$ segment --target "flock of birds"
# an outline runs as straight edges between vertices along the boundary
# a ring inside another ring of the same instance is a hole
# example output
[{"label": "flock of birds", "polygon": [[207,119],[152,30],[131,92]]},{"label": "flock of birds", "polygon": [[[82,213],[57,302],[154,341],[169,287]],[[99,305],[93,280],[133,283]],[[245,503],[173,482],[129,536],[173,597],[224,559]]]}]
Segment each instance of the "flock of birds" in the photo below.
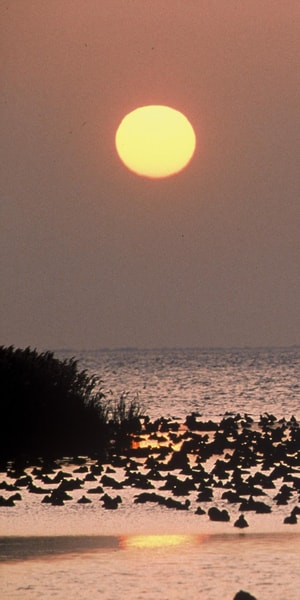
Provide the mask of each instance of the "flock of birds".
[{"label": "flock of birds", "polygon": [[266,413],[256,422],[248,415],[225,415],[220,422],[201,421],[198,415],[194,413],[187,417],[185,423],[162,418],[152,422],[147,418],[143,418],[141,432],[132,436],[132,444],[125,453],[119,454],[113,451],[108,455],[92,459],[81,457],[72,459],[73,469],[64,470],[64,464],[56,460],[39,459],[34,465],[18,461],[0,465],[0,507],[14,507],[28,494],[41,495],[41,502],[59,507],[74,499],[72,492],[79,490],[75,501],[81,504],[89,504],[95,499],[100,500],[104,509],[116,511],[122,504],[122,497],[128,488],[137,492],[132,499],[135,504],[151,503],[169,509],[193,511],[198,515],[206,514],[211,521],[231,521],[228,506],[236,505],[240,514],[234,521],[234,526],[241,529],[249,526],[245,513],[267,514],[273,511],[273,505],[289,507],[289,513],[284,518],[284,524],[296,524],[300,509],[300,426],[294,416],[288,421]]}]

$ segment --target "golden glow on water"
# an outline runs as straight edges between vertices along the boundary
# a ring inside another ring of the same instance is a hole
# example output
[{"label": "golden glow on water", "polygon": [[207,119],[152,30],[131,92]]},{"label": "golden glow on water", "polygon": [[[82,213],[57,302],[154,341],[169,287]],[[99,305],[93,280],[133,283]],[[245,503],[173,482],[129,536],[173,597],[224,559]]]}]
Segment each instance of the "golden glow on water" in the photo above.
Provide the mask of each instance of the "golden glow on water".
[{"label": "golden glow on water", "polygon": [[158,451],[162,448],[169,447],[173,451],[179,451],[182,446],[182,440],[173,442],[170,436],[166,437],[166,435],[154,438],[146,434],[142,435],[138,435],[138,439],[132,438],[131,441],[131,448],[134,449],[144,448],[148,448],[154,451],[156,450]]},{"label": "golden glow on water", "polygon": [[129,549],[134,548],[138,549],[149,548],[172,547],[181,546],[185,544],[198,544],[208,536],[189,534],[165,534],[161,535],[157,534],[158,535],[122,535],[120,541],[120,546],[125,549]]}]

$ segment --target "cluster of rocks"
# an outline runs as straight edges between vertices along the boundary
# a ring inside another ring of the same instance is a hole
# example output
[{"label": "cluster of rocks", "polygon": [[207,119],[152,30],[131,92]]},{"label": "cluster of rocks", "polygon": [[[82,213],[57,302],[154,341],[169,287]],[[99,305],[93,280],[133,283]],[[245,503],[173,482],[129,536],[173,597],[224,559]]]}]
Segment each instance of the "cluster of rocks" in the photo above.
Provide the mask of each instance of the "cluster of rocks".
[{"label": "cluster of rocks", "polygon": [[241,514],[234,521],[234,527],[247,528],[248,523],[244,513],[266,514],[272,512],[274,505],[290,507],[284,519],[285,524],[295,524],[300,513],[299,501],[300,489],[300,427],[294,416],[288,421],[284,419],[277,420],[274,415],[265,414],[256,422],[248,415],[226,415],[218,422],[201,420],[198,414],[192,413],[183,424],[173,419],[162,419],[152,422],[147,418],[141,419],[141,431],[133,436],[126,452],[119,455],[113,450],[105,456],[73,459],[74,467],[71,473],[59,461],[39,459],[34,466],[19,460],[0,466],[3,477],[0,483],[0,507],[12,507],[22,500],[22,490],[27,493],[41,495],[41,502],[59,506],[73,499],[72,492],[77,489],[85,492],[75,500],[81,504],[90,504],[94,499],[101,500],[103,508],[116,511],[122,503],[122,493],[128,488],[139,491],[134,497],[134,504],[153,503],[169,509],[192,510],[198,515],[207,514],[210,520],[227,522],[231,520],[229,505],[235,505]]}]

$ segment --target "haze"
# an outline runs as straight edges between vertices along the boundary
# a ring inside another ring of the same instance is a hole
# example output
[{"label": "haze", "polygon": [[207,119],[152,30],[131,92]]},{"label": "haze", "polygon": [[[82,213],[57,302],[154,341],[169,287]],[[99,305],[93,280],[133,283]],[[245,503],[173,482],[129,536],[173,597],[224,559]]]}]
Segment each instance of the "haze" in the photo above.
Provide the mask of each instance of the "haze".
[{"label": "haze", "polygon": [[[0,343],[51,349],[62,348],[209,346],[282,346],[300,344],[300,235],[299,182],[300,64],[300,5],[298,0],[202,1],[153,0],[149,2],[112,0],[108,2],[74,0],[70,2],[37,0],[17,1],[1,2],[1,167],[0,252],[1,286]],[[183,112],[191,122],[197,134],[197,151],[191,163],[181,174],[164,180],[149,180],[129,172],[118,159],[114,145],[115,130],[126,113],[143,104],[165,104]]]}]

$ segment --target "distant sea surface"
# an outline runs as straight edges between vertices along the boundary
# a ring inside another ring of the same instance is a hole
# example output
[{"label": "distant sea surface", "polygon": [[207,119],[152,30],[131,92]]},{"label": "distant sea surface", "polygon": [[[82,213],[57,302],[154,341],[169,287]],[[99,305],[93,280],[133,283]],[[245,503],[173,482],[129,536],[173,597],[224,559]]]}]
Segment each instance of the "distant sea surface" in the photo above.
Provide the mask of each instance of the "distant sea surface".
[{"label": "distant sea surface", "polygon": [[248,413],[255,417],[268,411],[278,417],[300,416],[300,347],[287,348],[255,349],[169,349],[147,350],[128,349],[83,351],[67,350],[55,352],[60,359],[74,357],[79,361],[79,366],[98,376],[102,381],[103,390],[109,397],[117,399],[122,393],[126,392],[131,400],[137,397],[144,411],[152,418],[175,416],[179,418],[184,418],[193,411],[209,418],[216,418],[227,412]]}]

